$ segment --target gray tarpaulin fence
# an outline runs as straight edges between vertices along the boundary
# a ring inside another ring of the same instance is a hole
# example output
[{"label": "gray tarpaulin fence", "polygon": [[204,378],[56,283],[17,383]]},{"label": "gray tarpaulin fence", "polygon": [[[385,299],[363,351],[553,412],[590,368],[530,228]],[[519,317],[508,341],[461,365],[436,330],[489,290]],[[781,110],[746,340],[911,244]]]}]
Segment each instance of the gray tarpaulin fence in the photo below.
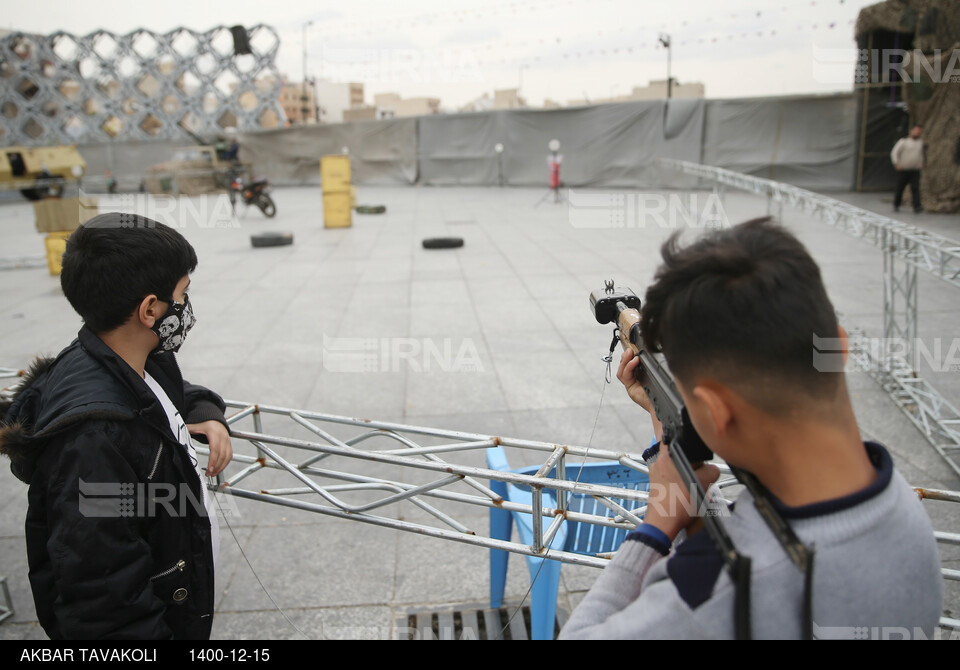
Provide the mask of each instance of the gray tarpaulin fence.
[{"label": "gray tarpaulin fence", "polygon": [[548,142],[558,139],[563,160],[561,173],[564,184],[570,186],[636,187],[643,185],[659,185],[659,172],[651,163],[657,158],[687,156],[685,160],[698,161],[702,139],[704,100],[674,100],[668,107],[664,101],[646,101],[552,110],[523,110],[457,115],[440,115],[421,118],[419,123],[420,179],[423,184],[498,184],[498,157],[493,148],[498,143],[505,145],[502,159],[504,183],[511,185],[532,186],[545,185],[548,173]]},{"label": "gray tarpaulin fence", "polygon": [[856,142],[856,100],[852,94],[817,97],[716,100],[708,101],[705,122],[702,164],[728,169],[813,190],[851,190],[855,174]]},{"label": "gray tarpaulin fence", "polygon": [[349,148],[353,181],[359,184],[411,184],[417,180],[417,118],[404,118],[378,121],[319,125],[240,134],[241,158],[252,163],[257,174],[268,178],[277,183],[320,183],[319,158],[324,155],[341,153],[344,147]]},{"label": "gray tarpaulin fence", "polygon": [[[281,185],[319,184],[319,157],[349,148],[355,184],[497,185],[502,174],[504,184],[519,186],[548,186],[548,142],[556,138],[561,144],[563,183],[568,187],[651,188],[689,188],[696,182],[655,168],[655,158],[671,158],[727,168],[816,190],[849,190],[854,182],[856,105],[852,94],[822,96],[719,100],[641,101],[550,110],[506,110],[288,128],[241,134],[242,159],[253,163],[255,173]],[[88,165],[88,174],[101,174],[109,167],[120,180],[134,172],[140,176],[149,165],[169,159],[174,149],[184,144],[145,143],[89,146],[80,147]],[[501,160],[493,150],[497,142],[505,145]]]}]

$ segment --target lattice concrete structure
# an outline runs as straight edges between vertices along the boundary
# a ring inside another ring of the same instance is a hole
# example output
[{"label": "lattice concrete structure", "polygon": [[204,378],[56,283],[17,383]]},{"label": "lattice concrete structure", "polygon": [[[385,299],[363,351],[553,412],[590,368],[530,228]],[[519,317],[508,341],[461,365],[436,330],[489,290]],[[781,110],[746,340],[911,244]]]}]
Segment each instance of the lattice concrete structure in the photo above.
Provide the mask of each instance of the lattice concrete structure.
[{"label": "lattice concrete structure", "polygon": [[[241,131],[283,125],[285,118],[279,99],[281,77],[274,63],[280,41],[274,29],[263,24],[249,28],[217,26],[203,33],[180,27],[161,35],[142,28],[121,36],[100,30],[81,37],[60,31],[47,36],[15,32],[0,36],[0,145],[38,145],[183,139],[194,142],[193,134],[210,140],[231,125]],[[242,38],[235,47],[233,30]]]}]

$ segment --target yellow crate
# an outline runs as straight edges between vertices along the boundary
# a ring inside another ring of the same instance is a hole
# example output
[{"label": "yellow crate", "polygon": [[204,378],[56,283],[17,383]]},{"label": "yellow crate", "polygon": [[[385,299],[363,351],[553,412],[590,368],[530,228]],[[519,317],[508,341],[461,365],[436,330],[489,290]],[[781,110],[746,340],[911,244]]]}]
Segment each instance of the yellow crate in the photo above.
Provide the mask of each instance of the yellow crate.
[{"label": "yellow crate", "polygon": [[99,214],[97,198],[85,196],[77,198],[49,198],[33,202],[37,232],[50,233],[64,231],[71,231]]},{"label": "yellow crate", "polygon": [[323,193],[328,193],[346,191],[350,190],[351,180],[351,169],[349,155],[328,155],[321,157],[320,165],[322,188]]},{"label": "yellow crate", "polygon": [[350,186],[349,192],[350,194],[350,205],[351,209],[356,208],[356,189],[354,186]]},{"label": "yellow crate", "polygon": [[351,200],[349,191],[335,193],[323,193],[323,202],[324,224],[324,228],[335,228],[348,227],[352,226],[352,215]]},{"label": "yellow crate", "polygon": [[45,245],[50,275],[56,276],[60,275],[62,268],[62,257],[65,251],[67,239],[71,235],[72,231],[58,231],[49,233],[45,239]]}]

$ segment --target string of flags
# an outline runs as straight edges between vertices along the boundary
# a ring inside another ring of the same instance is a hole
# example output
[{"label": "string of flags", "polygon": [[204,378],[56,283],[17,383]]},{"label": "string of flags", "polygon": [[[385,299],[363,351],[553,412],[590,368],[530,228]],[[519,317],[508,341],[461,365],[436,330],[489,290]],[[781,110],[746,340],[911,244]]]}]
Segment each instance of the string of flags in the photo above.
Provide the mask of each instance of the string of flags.
[{"label": "string of flags", "polygon": [[[615,57],[627,57],[647,51],[662,49],[657,38],[645,30],[639,32],[623,28],[609,31],[599,31],[581,36],[582,42],[578,47],[568,43],[577,41],[571,37],[566,40],[543,38],[532,40],[508,40],[500,42],[488,42],[468,47],[457,47],[437,49],[455,57],[461,56],[479,64],[526,64],[549,61],[562,62]],[[697,37],[674,38],[674,47],[710,47],[740,42],[783,38],[791,34],[822,33],[837,30],[838,22],[799,23],[788,29],[743,30],[732,32],[720,32],[715,30]],[[354,42],[328,40],[314,57],[324,59],[324,55],[341,51],[365,51]],[[855,21],[851,20],[846,25],[851,27]],[[597,44],[597,37],[606,43]],[[376,47],[366,51],[377,52]],[[505,56],[504,51],[514,51]]]},{"label": "string of flags", "polygon": [[[435,28],[440,24],[458,24],[501,16],[515,18],[518,14],[535,13],[538,20],[557,15],[565,7],[573,8],[587,3],[592,14],[598,13],[598,2],[614,3],[619,0],[592,0],[586,3],[581,0],[534,0],[530,2],[515,2],[482,5],[472,8],[463,8],[380,19],[367,19],[360,21],[329,21],[318,17],[314,22],[327,39],[342,37],[354,37],[362,35],[382,35],[384,31],[408,30],[422,28]],[[810,0],[806,2],[800,2],[761,9],[717,13],[694,22],[686,20],[676,20],[647,26],[654,30],[681,29],[692,23],[721,24],[734,21],[765,19],[769,18],[778,19],[793,12],[814,7],[826,8],[836,3],[843,6],[844,0],[830,2]]]}]

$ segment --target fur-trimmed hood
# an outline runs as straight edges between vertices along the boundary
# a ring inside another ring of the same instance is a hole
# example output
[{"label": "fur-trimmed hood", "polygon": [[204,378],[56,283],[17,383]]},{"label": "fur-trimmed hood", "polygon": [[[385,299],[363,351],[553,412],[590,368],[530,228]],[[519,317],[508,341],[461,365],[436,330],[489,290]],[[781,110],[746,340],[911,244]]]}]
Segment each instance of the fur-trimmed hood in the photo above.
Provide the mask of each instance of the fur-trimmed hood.
[{"label": "fur-trimmed hood", "polygon": [[[54,359],[38,359],[26,374],[11,401],[0,404],[0,454],[11,458],[11,471],[26,484],[32,480],[37,459],[52,440],[86,421],[128,421],[140,419],[175,442],[166,414],[158,399],[139,375],[94,333],[85,326],[73,342]],[[173,403],[182,413],[187,424],[215,420],[227,425],[223,415],[224,405],[222,398],[208,389],[184,381],[173,353],[167,352],[148,356],[144,369],[159,383]]]},{"label": "fur-trimmed hood", "polygon": [[49,440],[71,426],[92,418],[128,420],[138,415],[137,403],[127,388],[95,356],[91,356],[78,338],[55,358],[37,358],[24,375],[11,400],[0,401],[0,454],[9,457],[13,474],[26,483],[32,479],[35,460]]},{"label": "fur-trimmed hood", "polygon": [[36,359],[22,376],[11,398],[0,398],[0,454],[7,456],[11,459],[13,472],[19,477],[31,448],[30,443],[31,423],[21,423],[17,418],[24,404],[26,395],[35,382],[46,373],[55,360],[51,357],[41,357]]}]

